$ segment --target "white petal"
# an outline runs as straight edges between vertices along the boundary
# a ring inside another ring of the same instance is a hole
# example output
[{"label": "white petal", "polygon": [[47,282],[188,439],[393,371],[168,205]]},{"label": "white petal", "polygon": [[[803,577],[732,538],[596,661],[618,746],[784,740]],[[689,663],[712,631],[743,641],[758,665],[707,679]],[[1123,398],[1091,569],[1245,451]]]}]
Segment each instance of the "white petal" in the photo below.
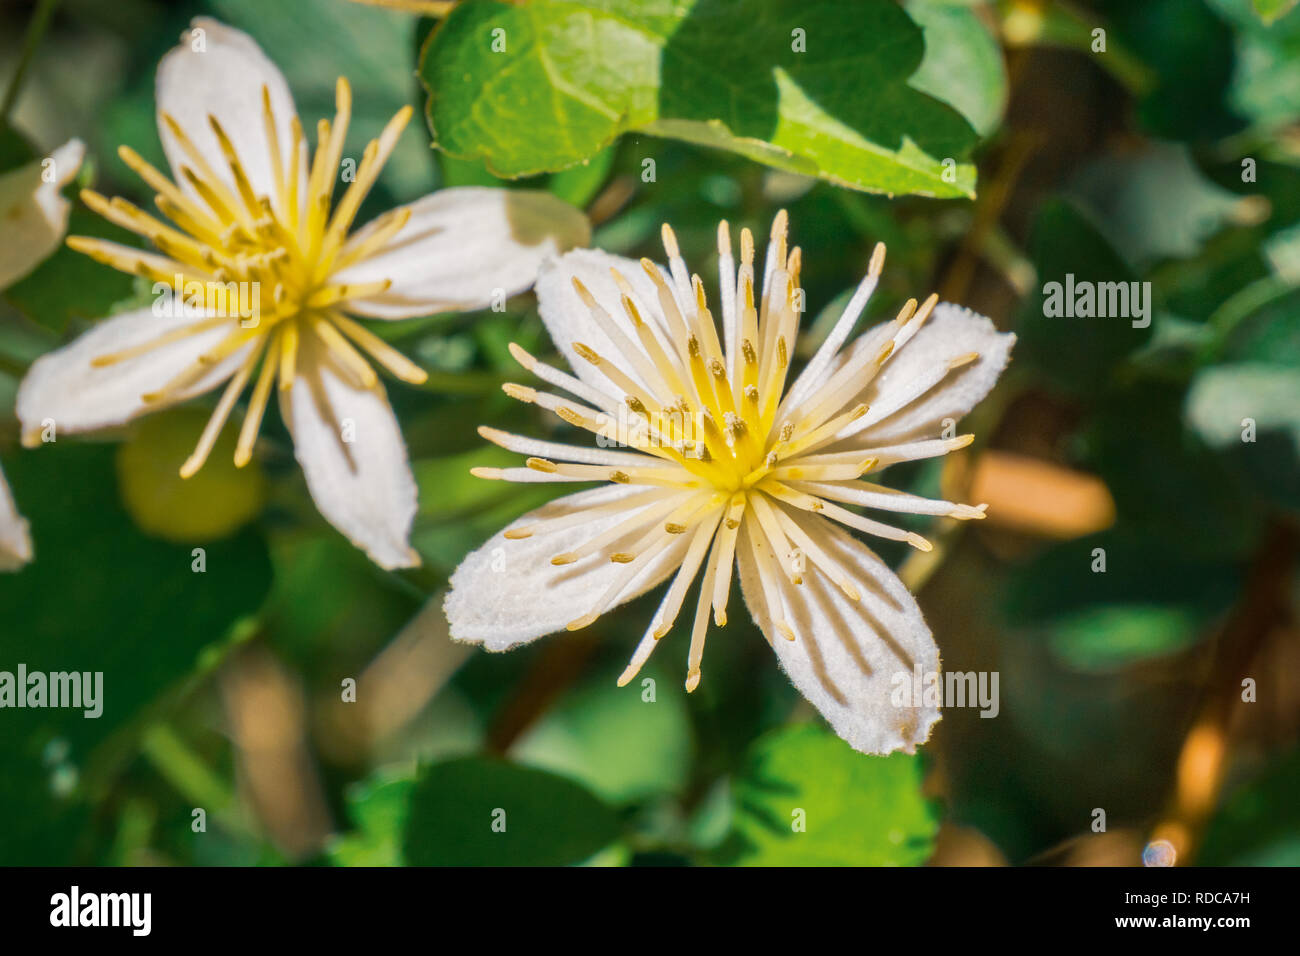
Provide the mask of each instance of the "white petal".
[{"label": "white petal", "polygon": [[[948,373],[938,385],[891,415],[853,434],[852,447],[886,445],[940,435],[944,419],[960,420],[990,391],[1007,364],[1016,335],[997,331],[990,320],[963,307],[941,302],[918,333],[888,361],[859,400],[871,406],[889,407],[895,394],[908,391],[909,384],[969,353],[979,353],[979,359]],[[828,450],[839,450],[840,443]]]},{"label": "white petal", "polygon": [[[590,228],[585,215],[573,206],[545,192],[465,187],[441,190],[410,204],[411,220],[377,253],[331,277],[334,282],[355,283],[391,280],[394,285],[384,293],[369,299],[348,301],[347,310],[370,317],[392,319],[426,315],[442,311],[480,309],[531,287],[543,260],[590,240]],[[343,256],[366,236],[363,229],[343,248]]]},{"label": "white petal", "polygon": [[0,472],[0,571],[14,571],[32,559],[32,546],[27,522],[19,515],[11,492],[2,472]]},{"label": "white petal", "polygon": [[409,535],[417,507],[417,491],[400,428],[381,384],[367,391],[353,386],[341,376],[330,361],[324,346],[312,336],[303,336],[298,355],[298,373],[290,390],[280,390],[281,413],[293,436],[296,457],[302,468],[311,494],[322,515],[378,565],[387,569],[419,565],[419,555],[409,546]]},{"label": "white petal", "polygon": [[[604,554],[594,554],[567,566],[552,566],[550,558],[574,548],[630,516],[628,512],[609,512],[581,525],[514,540],[504,538],[504,530],[563,515],[645,491],[641,487],[608,485],[562,497],[520,518],[465,558],[450,578],[450,589],[444,604],[453,639],[482,644],[490,651],[503,651],[559,630],[588,612],[626,565],[613,563]],[[622,591],[610,607],[627,602],[659,584],[680,564],[691,535],[677,535],[662,555],[651,561]]]},{"label": "white petal", "polygon": [[621,371],[640,384],[646,384],[630,362],[619,360],[615,345],[591,316],[590,311],[573,287],[573,278],[578,278],[626,337],[639,346],[636,332],[621,303],[621,293],[609,270],[616,269],[629,282],[636,294],[637,305],[644,319],[667,331],[655,284],[637,261],[591,249],[577,249],[543,265],[536,280],[540,314],[555,345],[582,381],[622,400],[624,393],[594,366],[577,355],[572,344],[578,341],[617,363]]},{"label": "white petal", "polygon": [[847,571],[862,598],[854,603],[810,562],[799,586],[780,578],[788,622],[797,639],[789,642],[772,624],[752,553],[752,537],[746,521],[737,550],[741,583],[747,606],[774,648],[784,670],[796,686],[853,748],[867,754],[886,754],[898,750],[911,752],[928,738],[932,725],[940,719],[938,709],[907,700],[908,706],[895,706],[894,690],[905,679],[910,689],[914,668],[926,673],[939,671],[938,650],[914,600],[898,577],[862,544],[816,516],[794,514],[801,527]]},{"label": "white petal", "polygon": [[177,182],[189,195],[196,195],[180,174],[181,166],[193,168],[194,164],[162,121],[163,112],[173,117],[222,181],[233,188],[234,179],[209,123],[209,116],[215,116],[232,143],[257,196],[275,196],[270,153],[263,115],[263,85],[269,89],[281,155],[286,165],[291,147],[291,121],[296,112],[293,99],[283,75],[249,35],[207,17],[194,18],[191,31],[160,62],[156,78],[156,104],[159,116],[159,135]]},{"label": "white petal", "polygon": [[195,363],[201,355],[227,337],[237,320],[231,319],[231,326],[214,328],[150,350],[144,354],[103,367],[92,367],[91,360],[151,341],[165,333],[191,323],[194,319],[154,315],[152,308],[144,308],[105,319],[70,344],[40,357],[30,368],[20,386],[15,407],[26,442],[42,431],[44,421],[53,420],[58,434],[83,432],[122,424],[142,413],[166,407],[215,387],[233,373],[251,346],[245,346],[168,400],[145,404],[141,395],[157,390]]},{"label": "white petal", "polygon": [[[84,156],[84,146],[80,140],[74,139],[55,150],[48,159],[52,164],[47,167],[45,159],[38,160],[0,175],[0,221],[4,225],[0,236],[0,289],[6,288],[27,274],[56,250],[66,230],[70,205],[60,191],[76,174]],[[42,177],[48,167],[50,177],[48,182]]]}]

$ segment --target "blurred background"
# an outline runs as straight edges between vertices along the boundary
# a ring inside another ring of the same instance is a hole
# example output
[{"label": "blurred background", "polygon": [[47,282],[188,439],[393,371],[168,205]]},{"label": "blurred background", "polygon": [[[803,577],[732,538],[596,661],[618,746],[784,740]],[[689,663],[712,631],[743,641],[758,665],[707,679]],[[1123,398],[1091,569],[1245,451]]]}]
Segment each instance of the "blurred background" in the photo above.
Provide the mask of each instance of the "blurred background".
[{"label": "blurred background", "polygon": [[[717,220],[763,232],[783,207],[804,260],[806,358],[840,312],[878,240],[890,249],[873,320],[934,289],[1020,336],[1008,374],[962,426],[976,444],[942,459],[888,469],[890,486],[990,506],[986,522],[916,521],[937,546],[927,555],[872,542],[917,593],[949,670],[999,673],[999,714],[952,708],[917,756],[861,757],[824,729],[743,613],[711,636],[701,689],[684,693],[686,638],[678,625],[647,670],[653,689],[614,684],[654,608],[652,594],[582,630],[498,656],[449,642],[439,604],[448,575],[467,552],[553,491],[471,479],[468,468],[513,460],[477,437],[478,424],[545,436],[560,423],[502,395],[502,382],[523,379],[506,344],[551,353],[530,294],[511,299],[506,312],[428,316],[377,329],[431,372],[425,387],[389,386],[422,492],[413,540],[425,566],[401,574],[378,570],[316,514],[274,409],[254,466],[233,469],[233,431],[194,480],[175,476],[212,404],[201,400],[108,435],[20,452],[12,399],[27,363],[107,314],[148,300],[148,287],[64,248],[0,298],[0,460],[36,539],[36,563],[0,578],[0,668],[104,670],[107,701],[102,719],[49,710],[0,712],[0,863],[137,865],[522,863],[671,864],[1300,864],[1300,111],[1300,14],[1288,0],[1180,0],[903,4],[927,41],[912,87],[945,101],[969,123],[975,199],[871,195],[717,150],[632,130],[574,167],[511,184],[547,188],[588,211],[598,248],[660,259],[659,224],[672,222],[689,264],[715,289]],[[195,15],[209,14],[250,33],[285,73],[307,127],[332,112],[335,77],[346,74],[355,92],[354,151],[404,103],[426,107],[416,64],[436,17],[341,0],[64,1],[56,7],[3,129],[2,168],[80,136],[89,153],[78,182],[146,206],[152,198],[115,155],[120,142],[161,164],[152,100],[154,67]],[[498,182],[481,160],[452,159],[414,122],[358,220],[442,186]],[[1151,283],[1152,322],[1045,316],[1043,284],[1082,279]],[[36,3],[0,3],[0,83],[14,74]],[[76,202],[69,232],[126,238]],[[508,839],[489,829],[492,810],[509,806]],[[200,546],[207,572],[189,571]]]}]

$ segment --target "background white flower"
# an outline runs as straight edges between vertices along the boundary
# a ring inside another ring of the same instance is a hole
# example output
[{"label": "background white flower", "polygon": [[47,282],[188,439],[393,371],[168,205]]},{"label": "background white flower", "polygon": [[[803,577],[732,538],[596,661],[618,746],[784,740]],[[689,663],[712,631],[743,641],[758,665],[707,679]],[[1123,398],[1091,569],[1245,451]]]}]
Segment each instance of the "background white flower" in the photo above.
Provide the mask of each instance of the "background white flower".
[{"label": "background white flower", "polygon": [[32,559],[32,546],[27,523],[18,512],[11,492],[2,472],[0,472],[0,571],[15,570]]},{"label": "background white flower", "polygon": [[70,205],[60,191],[77,174],[84,156],[84,143],[73,138],[47,156],[0,175],[0,273],[0,289],[6,288],[25,276],[57,248],[67,228]]},{"label": "background white flower", "polygon": [[884,246],[877,246],[869,271],[831,332],[797,379],[786,388],[800,317],[800,249],[787,249],[785,214],[773,224],[761,284],[755,279],[753,237],[744,229],[738,268],[726,223],[719,228],[721,336],[698,276],[689,275],[670,228],[663,227],[670,268],[582,249],[544,265],[537,285],[543,321],[577,378],[539,362],[516,346],[513,352],[534,375],[574,396],[562,397],[524,385],[506,385],[506,393],[556,412],[564,421],[629,447],[627,451],[569,445],[481,429],[484,438],[529,457],[524,468],[475,469],[481,477],[518,481],[610,481],[610,485],[564,497],[516,521],[465,560],[453,575],[445,606],[453,637],[502,651],[556,630],[584,628],[600,614],[674,576],[659,609],[619,683],[631,681],[678,616],[695,578],[701,577],[688,656],[687,690],[698,686],[709,617],[723,627],[734,565],[748,607],[791,679],[852,747],[870,754],[912,749],[927,738],[939,710],[918,700],[901,707],[890,698],[899,676],[939,671],[939,651],[907,587],[869,548],[835,524],[930,549],[923,537],[857,513],[854,508],[980,519],[984,508],[926,499],[859,480],[893,463],[942,455],[969,443],[971,436],[941,437],[944,419],[957,421],[987,393],[1006,364],[1014,336],[998,333],[988,319],[932,297],[849,341],[884,264]]},{"label": "background white flower", "polygon": [[319,123],[313,159],[284,77],[249,36],[204,17],[159,64],[156,91],[159,130],[174,182],[124,146],[119,155],[156,193],[162,220],[124,201],[83,192],[85,202],[108,219],[151,240],[157,254],[97,239],[70,237],[69,245],[111,266],[171,286],[180,275],[186,306],[194,288],[201,308],[142,309],[106,319],[75,342],[36,361],[22,383],[17,404],[26,443],[35,444],[46,419],[64,433],[106,428],[228,384],[182,475],[187,477],[200,469],[245,387],[253,386],[234,458],[239,466],[248,462],[276,378],[280,405],[313,498],[326,518],[383,568],[410,566],[420,561],[408,543],[417,491],[398,424],[371,362],[406,382],[422,383],[425,372],[353,318],[396,319],[455,309],[474,309],[529,287],[543,258],[588,239],[588,224],[581,212],[548,194],[480,188],[447,189],[390,211],[349,235],[354,218],[412,114],[404,107],[365,150],[345,191],[333,202],[351,111],[351,87],[339,79],[335,119]]},{"label": "background white flower", "polygon": [[[67,227],[70,204],[61,194],[61,190],[76,174],[84,157],[84,145],[75,138],[53,151],[50,156],[38,159],[0,175],[0,266],[0,289],[6,288],[25,276],[57,248]],[[0,471],[0,571],[14,570],[32,559],[32,548],[28,525],[19,513],[2,471]]]}]

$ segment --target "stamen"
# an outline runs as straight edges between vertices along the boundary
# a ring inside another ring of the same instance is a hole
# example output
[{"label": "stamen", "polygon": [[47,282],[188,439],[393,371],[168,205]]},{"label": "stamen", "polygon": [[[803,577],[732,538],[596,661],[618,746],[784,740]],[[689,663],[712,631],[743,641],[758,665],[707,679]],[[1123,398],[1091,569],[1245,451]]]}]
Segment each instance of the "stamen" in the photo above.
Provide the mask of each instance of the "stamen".
[{"label": "stamen", "polygon": [[833,559],[795,520],[780,507],[776,507],[772,510],[783,529],[800,547],[803,552],[811,556],[813,561],[850,600],[858,603],[861,599],[860,593],[841,564]]},{"label": "stamen", "polygon": [[797,551],[791,547],[776,518],[772,507],[762,494],[748,496],[748,500],[755,515],[791,583],[797,586],[802,584],[802,572]]},{"label": "stamen", "polygon": [[521,347],[513,342],[509,344],[509,352],[525,369],[549,384],[569,392],[610,415],[616,415],[618,403],[603,392],[588,385],[575,377],[537,360]]},{"label": "stamen", "polygon": [[195,322],[173,330],[142,343],[112,353],[108,353],[92,358],[90,365],[95,368],[107,367],[120,362],[138,357],[161,347],[210,330],[231,322],[231,318],[223,315]]},{"label": "stamen", "polygon": [[[573,288],[588,309],[589,314],[620,354],[632,364],[638,374],[651,390],[657,392],[661,401],[668,400],[672,393],[671,387],[664,379],[656,365],[647,359],[643,350],[636,347],[599,303],[578,277],[574,276],[572,280]],[[624,295],[625,307],[635,316],[635,307]]]},{"label": "stamen", "polygon": [[710,561],[705,569],[696,606],[688,655],[688,670],[685,688],[688,693],[693,693],[698,686],[701,678],[700,670],[707,632],[710,600],[718,573],[717,562]]},{"label": "stamen", "polygon": [[413,212],[410,206],[398,208],[380,216],[350,236],[340,251],[332,269],[336,273],[358,262],[368,259],[386,245],[410,222]]},{"label": "stamen", "polygon": [[[182,166],[182,174],[188,172],[191,185],[195,185],[195,180],[202,182],[207,193],[216,198],[220,206],[228,211],[223,216],[207,197],[203,197],[221,220],[231,219],[240,207],[240,203],[207,161],[204,155],[193,143],[174,117],[164,111],[160,116],[164,124],[193,164],[193,170]],[[249,221],[246,215],[244,221]]]},{"label": "stamen", "polygon": [[328,351],[338,362],[342,370],[353,380],[353,384],[368,390],[374,388],[378,382],[375,372],[362,356],[328,319],[318,316],[312,319],[310,327],[327,347]]},{"label": "stamen", "polygon": [[189,479],[202,467],[216,442],[219,434],[245,385],[262,349],[254,348],[231,379],[201,435],[196,449],[181,467],[179,472],[182,479]]},{"label": "stamen", "polygon": [[235,182],[236,188],[246,210],[252,215],[256,215],[260,206],[251,184],[240,162],[235,148],[216,117],[209,113],[208,119],[209,127],[215,136]]},{"label": "stamen", "polygon": [[722,508],[717,508],[715,513],[701,521],[692,537],[683,561],[671,585],[653,631],[659,637],[666,635],[675,621],[684,600],[686,592],[698,573],[722,514]]},{"label": "stamen", "polygon": [[769,476],[778,480],[796,480],[839,481],[855,479],[874,468],[878,461],[877,457],[866,457],[854,463],[844,464],[833,463],[829,464],[816,463],[814,458],[804,459],[796,459],[773,468]]},{"label": "stamen", "polygon": [[615,365],[604,358],[588,346],[580,342],[574,342],[572,346],[575,352],[583,359],[599,369],[617,388],[636,397],[648,408],[656,412],[662,411],[662,406],[638,383],[633,380]]},{"label": "stamen", "polygon": [[[787,622],[783,597],[783,589],[780,585],[780,564],[773,547],[766,537],[762,524],[752,520],[745,520],[744,526],[749,536],[750,551],[761,582],[762,597],[773,625],[779,634],[787,640],[794,641],[797,637]],[[747,513],[755,512],[751,505]],[[765,634],[770,644],[772,639]]]},{"label": "stamen", "polygon": [[264,134],[267,144],[272,174],[274,195],[276,207],[282,215],[287,215],[284,166],[281,154],[279,136],[270,94],[269,86],[264,83],[262,87],[263,121]]},{"label": "stamen", "polygon": [[284,324],[280,334],[279,377],[279,386],[282,391],[287,391],[292,388],[296,373],[296,361],[299,342],[298,324],[290,322]]},{"label": "stamen", "polygon": [[368,144],[363,154],[363,159],[356,176],[340,201],[329,224],[320,252],[320,270],[327,273],[331,268],[334,256],[344,239],[362,203],[376,182],[412,115],[412,109],[409,105],[402,108],[386,125],[379,138]]},{"label": "stamen", "polygon": [[[928,540],[919,534],[901,529],[858,515],[830,502],[813,498],[795,491],[773,480],[765,483],[764,490],[779,499],[805,510],[814,511],[848,526],[875,536],[908,543],[925,553],[933,549]],[[810,499],[820,505],[814,509],[808,503]]]},{"label": "stamen", "polygon": [[635,552],[642,549],[637,545],[657,538],[653,527],[666,515],[680,509],[683,496],[674,495],[658,500],[650,499],[647,506],[631,512],[629,517],[586,541],[574,550],[558,554],[551,558],[551,565],[562,566],[574,563],[589,555],[594,554],[632,535],[640,533],[640,537],[631,547],[632,555],[625,560],[617,560],[625,555],[610,556],[617,563],[631,563],[635,558]]},{"label": "stamen", "polygon": [[128,146],[123,145],[118,147],[118,154],[122,161],[152,189],[205,228],[215,231],[217,227],[208,214],[191,201],[177,186]]},{"label": "stamen", "polygon": [[349,284],[327,284],[316,289],[306,303],[309,308],[324,308],[349,299],[365,299],[385,292],[392,286],[392,280],[386,279],[372,282]]},{"label": "stamen", "polygon": [[604,593],[600,596],[590,612],[572,621],[565,627],[569,630],[576,630],[586,627],[596,620],[604,611],[639,574],[646,565],[660,554],[675,540],[661,534],[655,544],[645,549],[630,563],[621,565],[622,570],[612,580]]},{"label": "stamen", "polygon": [[329,316],[336,326],[396,378],[413,385],[420,385],[427,381],[428,375],[427,371],[414,363],[399,351],[361,325],[341,313],[334,312]]},{"label": "stamen", "polygon": [[716,568],[714,586],[711,597],[716,626],[723,627],[727,622],[726,611],[740,525],[746,506],[746,494],[738,492],[732,496],[714,544],[711,561]]},{"label": "stamen", "polygon": [[633,510],[661,497],[665,493],[658,489],[649,488],[619,497],[603,504],[577,508],[570,513],[540,520],[533,523],[505,529],[503,536],[508,540],[526,539],[538,535],[549,534],[575,526],[589,524],[597,518],[606,514]]},{"label": "stamen", "polygon": [[277,336],[270,340],[241,427],[234,456],[234,463],[237,468],[244,468],[251,459],[261,422],[264,416],[272,386],[278,366],[278,356],[281,339]]}]

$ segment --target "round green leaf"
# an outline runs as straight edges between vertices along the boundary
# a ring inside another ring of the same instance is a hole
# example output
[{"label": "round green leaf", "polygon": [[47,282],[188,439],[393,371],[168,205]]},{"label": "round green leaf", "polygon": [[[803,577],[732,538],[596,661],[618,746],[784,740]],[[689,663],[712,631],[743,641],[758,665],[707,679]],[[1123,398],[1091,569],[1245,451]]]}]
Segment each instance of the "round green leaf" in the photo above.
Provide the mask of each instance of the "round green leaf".
[{"label": "round green leaf", "polygon": [[579,863],[601,850],[619,834],[619,820],[610,808],[579,785],[558,775],[485,757],[469,757],[430,765],[422,770],[412,794],[404,841],[405,861],[410,865],[484,865],[549,866]]}]

